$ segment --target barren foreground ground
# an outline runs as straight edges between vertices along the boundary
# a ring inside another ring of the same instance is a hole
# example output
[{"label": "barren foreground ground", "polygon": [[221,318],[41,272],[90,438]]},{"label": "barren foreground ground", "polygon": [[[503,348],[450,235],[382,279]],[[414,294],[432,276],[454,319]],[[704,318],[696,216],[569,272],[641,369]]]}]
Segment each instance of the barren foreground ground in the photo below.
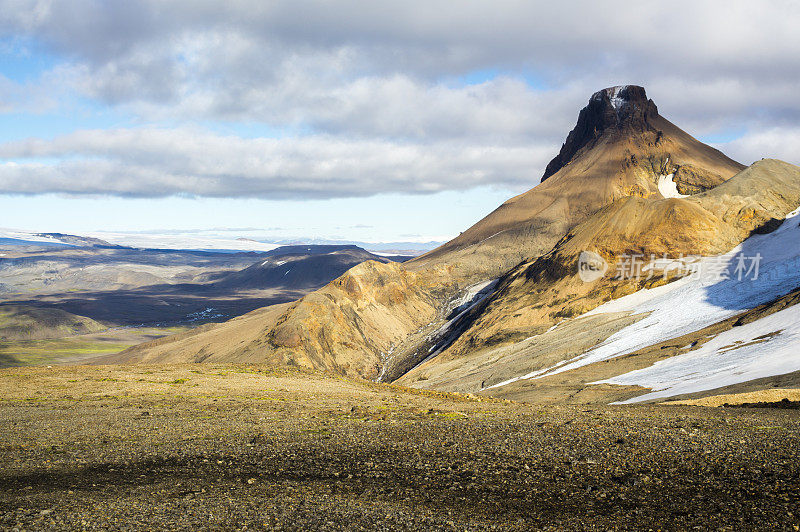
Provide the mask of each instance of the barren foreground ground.
[{"label": "barren foreground ground", "polygon": [[671,406],[597,407],[539,406],[369,384],[315,374],[250,366],[193,366],[13,368],[0,371],[0,528],[7,529],[383,529],[387,530],[576,529],[796,529],[800,521],[800,413],[795,410]]}]

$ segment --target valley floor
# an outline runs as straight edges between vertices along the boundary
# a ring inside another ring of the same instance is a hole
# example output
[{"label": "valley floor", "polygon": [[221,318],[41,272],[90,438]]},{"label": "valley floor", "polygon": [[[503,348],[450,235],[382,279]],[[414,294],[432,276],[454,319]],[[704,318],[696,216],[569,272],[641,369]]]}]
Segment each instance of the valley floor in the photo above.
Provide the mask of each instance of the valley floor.
[{"label": "valley floor", "polygon": [[100,332],[66,336],[58,338],[36,340],[0,339],[0,368],[49,364],[89,364],[93,359],[118,353],[128,348],[138,344],[189,330],[187,326],[175,326],[171,327],[112,327]]},{"label": "valley floor", "polygon": [[800,410],[707,408],[686,406],[538,406],[490,398],[432,392],[348,380],[314,373],[264,367],[209,365],[184,366],[71,366],[0,369],[0,529],[278,529],[305,530],[662,529],[796,529],[800,522]]}]

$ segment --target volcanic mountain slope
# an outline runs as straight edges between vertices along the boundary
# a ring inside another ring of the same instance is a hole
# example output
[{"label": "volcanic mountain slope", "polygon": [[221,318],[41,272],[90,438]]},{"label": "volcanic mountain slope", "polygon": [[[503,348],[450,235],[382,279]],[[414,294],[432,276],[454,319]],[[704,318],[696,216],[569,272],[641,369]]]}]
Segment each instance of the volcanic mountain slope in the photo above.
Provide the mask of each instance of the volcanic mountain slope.
[{"label": "volcanic mountain slope", "polygon": [[[757,305],[770,305],[776,313],[798,302],[782,302],[785,294],[800,286],[800,235],[795,208],[800,204],[800,167],[773,160],[762,160],[711,191],[688,198],[656,200],[625,198],[580,224],[547,255],[519,266],[502,280],[494,294],[464,319],[463,332],[446,351],[403,376],[401,383],[438,389],[477,392],[528,399],[559,390],[561,401],[585,391],[587,383],[601,380],[610,384],[667,383],[678,391],[711,389],[717,382],[736,383],[800,368],[800,357],[794,362],[784,355],[780,364],[758,361],[758,371],[746,369],[753,359],[735,357],[729,353],[776,338],[770,346],[800,346],[784,324],[796,314],[756,325],[747,340],[748,331],[725,333]],[[698,381],[700,373],[693,361],[705,352],[686,352],[687,346],[700,346],[719,334],[721,343],[701,363],[708,365],[715,355],[724,367],[715,369],[719,377],[705,376],[705,384],[688,385],[685,381]],[[577,269],[580,255],[585,249],[602,255],[611,266],[605,276],[591,282],[582,282]],[[641,278],[626,279],[618,265],[638,253],[644,265],[652,266],[653,276],[645,267]],[[755,279],[736,279],[735,271],[740,259],[759,257],[761,276]],[[686,260],[667,260],[696,254],[708,257],[690,260],[697,272],[677,281],[674,274]],[[646,370],[653,362],[675,355],[677,359],[654,370]],[[702,277],[719,267],[731,279]],[[608,392],[624,399],[637,394],[626,389]],[[770,355],[770,350],[746,354],[750,357]],[[631,296],[594,307],[626,294]],[[669,397],[677,392],[645,397]],[[660,258],[651,264],[650,253]],[[691,357],[686,362],[676,355]]]},{"label": "volcanic mountain slope", "polygon": [[402,341],[420,323],[431,323],[437,319],[438,306],[445,290],[455,291],[453,286],[443,285],[444,272],[409,272],[397,263],[383,264],[369,260],[351,269],[339,278],[293,304],[267,307],[215,326],[206,326],[191,333],[167,338],[138,346],[102,361],[109,363],[232,361],[267,362],[282,365],[298,365],[331,371],[347,375],[377,377],[382,368],[383,353],[391,352],[393,345]]},{"label": "volcanic mountain slope", "polygon": [[89,318],[72,314],[56,309],[39,308],[16,305],[5,305],[0,307],[0,342],[4,340],[26,340],[60,338],[64,336],[102,331],[107,327]]},{"label": "volcanic mountain slope", "polygon": [[632,85],[605,89],[594,94],[585,108],[580,112],[577,125],[569,134],[560,152],[548,165],[541,184],[527,192],[509,200],[450,242],[408,263],[411,268],[434,264],[451,264],[458,273],[473,279],[496,277],[522,261],[545,253],[574,226],[604,206],[624,197],[663,197],[658,185],[671,175],[679,194],[694,194],[716,186],[745,168],[720,152],[698,141],[658,114],[656,104],[647,98],[644,88]]},{"label": "volcanic mountain slope", "polygon": [[[641,87],[628,86],[606,89],[593,95],[558,157],[550,164],[546,180],[529,192],[513,198],[456,239],[404,266],[371,262],[359,265],[328,285],[287,308],[275,321],[263,321],[259,340],[248,348],[252,356],[310,366],[368,378],[396,378],[437,349],[431,342],[457,306],[462,313],[471,301],[464,301],[465,291],[478,299],[487,297],[474,286],[502,275],[516,265],[546,253],[574,227],[614,201],[631,196],[655,201],[673,189],[687,193],[709,189],[739,172],[744,167],[688,135],[659,115],[656,107]],[[166,362],[193,360],[206,343],[198,337],[194,353],[188,347],[176,356],[161,348],[157,357],[150,355],[147,344],[124,356],[126,361],[153,359]],[[207,334],[222,334],[221,329]]]},{"label": "volcanic mountain slope", "polygon": [[[558,321],[585,313],[611,297],[618,297],[637,288],[624,279],[614,279],[618,256],[649,256],[712,255],[726,252],[756,231],[767,230],[800,204],[800,168],[777,160],[761,160],[711,191],[686,198],[663,199],[628,197],[606,207],[577,226],[548,253],[536,259],[521,264],[504,277],[494,295],[473,311],[468,331],[461,335],[451,348],[451,353],[464,353],[486,344],[496,344],[527,337],[547,329]],[[579,256],[584,251],[598,252],[611,266],[605,278],[593,283],[584,283],[578,275]],[[650,278],[649,283],[658,282],[660,278]]]}]

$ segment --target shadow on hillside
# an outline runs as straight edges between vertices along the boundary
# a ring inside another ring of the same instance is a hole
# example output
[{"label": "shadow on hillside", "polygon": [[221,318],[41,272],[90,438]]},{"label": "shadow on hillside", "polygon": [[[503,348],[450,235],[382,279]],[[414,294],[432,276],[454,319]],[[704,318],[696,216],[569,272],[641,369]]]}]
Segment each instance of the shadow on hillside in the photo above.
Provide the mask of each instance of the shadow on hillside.
[{"label": "shadow on hillside", "polygon": [[5,368],[18,366],[23,365],[18,359],[11,355],[5,354],[0,353],[0,368]]},{"label": "shadow on hillside", "polygon": [[184,289],[175,285],[156,285],[133,290],[81,292],[42,296],[2,304],[27,305],[43,308],[55,308],[78,315],[85,316],[109,325],[122,326],[156,325],[165,326],[193,323],[199,324],[214,321],[223,321],[265,306],[294,301],[303,296],[305,292],[293,291],[255,291],[241,294],[200,289],[196,284]]},{"label": "shadow on hillside", "polygon": [[706,289],[706,301],[718,307],[733,310],[746,310],[774,300],[789,293],[800,286],[800,230],[796,218],[785,221],[773,218],[752,231],[749,237],[743,242],[739,251],[731,256],[726,263],[717,265],[727,278],[714,281]]}]

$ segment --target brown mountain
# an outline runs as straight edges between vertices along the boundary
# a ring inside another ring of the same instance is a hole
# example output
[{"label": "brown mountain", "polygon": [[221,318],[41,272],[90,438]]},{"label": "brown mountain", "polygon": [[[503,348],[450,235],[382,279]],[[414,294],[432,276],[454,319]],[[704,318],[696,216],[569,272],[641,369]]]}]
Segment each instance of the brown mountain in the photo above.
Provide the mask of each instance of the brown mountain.
[{"label": "brown mountain", "polygon": [[[800,167],[780,161],[767,159],[757,162],[724,183],[706,192],[685,198],[624,198],[604,208],[577,226],[547,254],[519,265],[501,279],[496,290],[457,324],[460,334],[435,358],[403,375],[401,383],[447,390],[476,392],[485,384],[491,384],[554,364],[568,353],[575,355],[596,345],[608,335],[609,325],[592,318],[571,324],[568,319],[584,314],[608,300],[669,281],[662,276],[637,280],[617,279],[615,266],[620,255],[663,256],[713,255],[726,252],[754,233],[767,232],[800,204]],[[600,254],[610,265],[609,271],[598,281],[587,283],[580,279],[577,268],[580,254],[586,250]],[[557,334],[543,335],[557,322],[563,322]],[[627,325],[626,316],[616,316],[614,326]],[[532,341],[533,337],[542,339],[542,346]]]},{"label": "brown mountain", "polygon": [[657,184],[662,177],[673,174],[678,192],[691,195],[711,188],[742,170],[744,166],[732,160],[719,151],[700,142],[658,114],[656,104],[647,98],[643,87],[626,86],[603,89],[592,95],[588,104],[579,114],[578,123],[568,136],[560,152],[548,165],[540,185],[509,200],[450,242],[410,262],[409,267],[442,264],[454,265],[467,277],[478,278],[506,271],[524,259],[544,254],[571,228],[604,206],[624,197],[633,196],[662,198]]},{"label": "brown mountain", "polygon": [[0,342],[11,340],[37,340],[59,338],[68,336],[93,333],[105,330],[105,326],[89,318],[69,313],[58,309],[42,308],[24,305],[9,304],[0,306]]},{"label": "brown mountain", "polygon": [[[157,362],[215,360],[264,360],[284,364],[297,364],[351,375],[392,380],[454,342],[478,319],[464,320],[471,302],[489,297],[477,289],[466,290],[472,284],[503,276],[503,284],[523,266],[546,254],[571,231],[607,207],[629,198],[649,203],[664,200],[665,196],[701,193],[721,183],[745,168],[720,152],[701,143],[659,115],[657,108],[640,86],[606,88],[593,95],[557,157],[548,166],[541,184],[510,200],[455,239],[433,251],[404,265],[366,262],[348,271],[341,277],[279,312],[261,312],[181,338],[180,349],[172,349],[166,339],[125,352],[118,360]],[[229,332],[247,321],[248,332],[239,342],[219,343],[222,337],[234,338]],[[463,328],[445,327],[452,320],[463,323]],[[471,335],[476,343],[484,339]]]}]

